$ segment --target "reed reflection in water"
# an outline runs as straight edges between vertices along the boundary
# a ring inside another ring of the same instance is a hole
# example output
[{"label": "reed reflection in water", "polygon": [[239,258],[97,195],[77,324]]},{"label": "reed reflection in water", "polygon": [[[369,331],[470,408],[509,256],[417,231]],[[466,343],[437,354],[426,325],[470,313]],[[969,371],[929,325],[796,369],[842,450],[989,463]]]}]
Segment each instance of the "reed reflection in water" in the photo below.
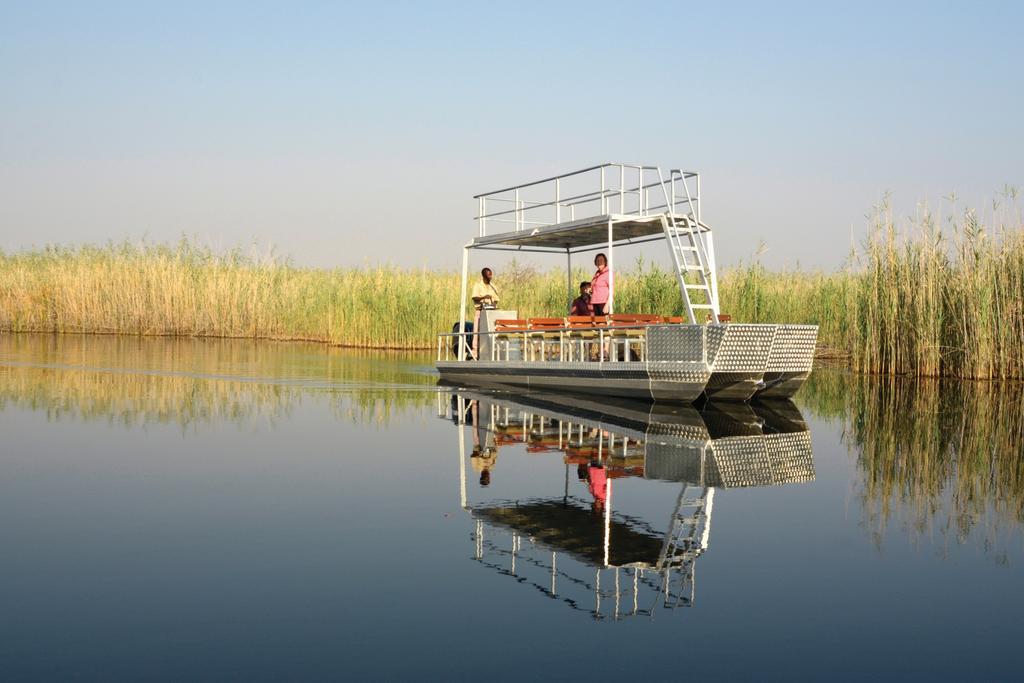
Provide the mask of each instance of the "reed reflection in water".
[{"label": "reed reflection in water", "polygon": [[[452,678],[522,676],[522,667],[500,668],[481,634],[499,632],[512,652],[530,652],[530,668],[550,677],[662,676],[679,671],[679,643],[687,644],[687,675],[737,679],[901,678],[1011,680],[1019,676],[1022,536],[1021,397],[1012,385],[897,383],[835,371],[817,372],[797,396],[798,412],[783,404],[625,405],[600,397],[530,396],[517,407],[489,392],[460,388],[462,407],[438,388],[427,357],[353,352],[309,344],[239,341],[0,335],[0,538],[6,553],[0,576],[0,667],[9,679],[348,678],[406,680],[436,670]],[[582,642],[616,641],[586,658],[565,641],[569,632]]]},{"label": "reed reflection in water", "polygon": [[434,379],[425,369],[429,359],[421,354],[336,349],[317,344],[233,340],[73,335],[0,334],[0,410],[9,405],[46,411],[49,419],[106,420],[126,425],[169,423],[184,427],[223,420],[277,419],[289,415],[296,404],[309,394],[338,398],[343,393],[346,400],[336,400],[336,417],[350,421],[387,425],[395,413],[431,405]]},{"label": "reed reflection in water", "polygon": [[[178,424],[183,429],[202,423],[284,419],[308,396],[330,401],[336,419],[388,428],[398,416],[414,413],[426,420],[435,403],[435,382],[429,356],[398,352],[377,352],[337,349],[315,344],[206,339],[72,335],[0,334],[0,409],[10,406],[45,411],[50,419],[104,420],[129,426],[156,423]],[[810,414],[839,422],[845,442],[861,473],[852,486],[863,511],[863,524],[879,545],[892,523],[903,525],[914,539],[936,534],[962,544],[976,532],[983,547],[999,561],[1011,535],[1024,531],[1024,384],[1014,383],[905,380],[854,375],[837,369],[816,371],[796,399]]]},{"label": "reed reflection in water", "polygon": [[863,513],[864,525],[880,547],[886,529],[895,522],[903,527],[915,541],[937,534],[948,541],[965,544],[973,536],[998,563],[1006,561],[1005,547],[1024,538],[1024,384],[1011,382],[917,380],[854,375],[835,371],[815,372],[798,398],[812,413],[841,420],[844,440],[861,473],[854,485]]}]

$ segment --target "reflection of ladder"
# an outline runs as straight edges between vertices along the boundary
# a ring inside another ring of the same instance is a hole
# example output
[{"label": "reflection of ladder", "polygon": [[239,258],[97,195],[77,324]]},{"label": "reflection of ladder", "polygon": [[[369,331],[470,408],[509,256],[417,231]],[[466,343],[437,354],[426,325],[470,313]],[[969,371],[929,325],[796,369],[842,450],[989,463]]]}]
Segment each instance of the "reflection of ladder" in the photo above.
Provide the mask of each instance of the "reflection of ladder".
[{"label": "reflection of ladder", "polygon": [[688,603],[693,604],[693,578],[695,561],[706,549],[708,544],[714,493],[714,487],[701,487],[699,495],[694,496],[690,491],[694,488],[684,484],[679,496],[667,530],[657,568],[663,573],[665,586],[664,591],[666,602],[670,597],[669,585],[671,570],[678,570],[682,575],[682,585],[677,594],[678,598],[689,592]]},{"label": "reflection of ladder", "polygon": [[[687,205],[692,208],[688,214],[676,216],[674,190],[671,199],[666,188],[665,192],[668,209],[666,215],[662,217],[663,229],[672,254],[682,298],[691,324],[698,324],[697,311],[706,310],[711,322],[719,322],[712,268],[706,246],[699,232],[709,228],[699,223],[692,210],[693,202],[685,181],[681,183],[687,195]],[[693,301],[692,293],[703,294],[703,301]],[[675,185],[677,171],[673,171],[669,182]],[[659,177],[664,188],[665,182],[659,169]],[[696,278],[688,278],[689,273],[696,273]]]}]

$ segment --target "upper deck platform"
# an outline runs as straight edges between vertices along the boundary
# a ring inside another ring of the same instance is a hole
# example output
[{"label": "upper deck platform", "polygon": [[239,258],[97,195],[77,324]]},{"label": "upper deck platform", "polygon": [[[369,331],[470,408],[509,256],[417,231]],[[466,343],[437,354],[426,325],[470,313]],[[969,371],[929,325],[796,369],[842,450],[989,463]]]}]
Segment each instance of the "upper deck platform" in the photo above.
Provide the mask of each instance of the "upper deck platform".
[{"label": "upper deck platform", "polygon": [[705,232],[711,230],[700,221],[700,179],[698,173],[674,169],[665,173],[659,167],[616,163],[606,163],[556,176],[478,195],[477,232],[469,248],[553,252],[575,252],[602,248],[609,244],[634,244],[664,238],[663,218],[673,218],[677,221],[691,220],[698,230]]},{"label": "upper deck platform", "polygon": [[[602,214],[539,227],[497,233],[474,238],[471,244],[472,248],[488,248],[539,251],[578,252],[605,248],[609,242],[609,225],[612,226],[613,243],[617,246],[621,244],[637,244],[649,241],[664,239],[664,229],[661,220],[665,213],[648,216],[640,216],[625,214]],[[698,224],[702,231],[710,230],[706,225]],[[684,216],[676,214],[676,220],[682,220]]]}]

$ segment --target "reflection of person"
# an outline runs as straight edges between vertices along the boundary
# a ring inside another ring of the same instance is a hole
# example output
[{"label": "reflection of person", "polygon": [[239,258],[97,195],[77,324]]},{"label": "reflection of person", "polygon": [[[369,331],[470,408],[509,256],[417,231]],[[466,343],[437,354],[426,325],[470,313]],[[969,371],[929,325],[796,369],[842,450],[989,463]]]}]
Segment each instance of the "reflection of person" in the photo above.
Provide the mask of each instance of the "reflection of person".
[{"label": "reflection of person", "polygon": [[460,404],[458,395],[453,393],[451,396],[451,417],[453,424],[458,425],[464,422],[467,416],[466,413],[469,407],[468,403],[462,405],[462,410],[463,412],[460,416],[459,406]]},{"label": "reflection of person", "polygon": [[483,268],[481,272],[481,280],[475,283],[472,288],[471,297],[474,304],[475,313],[473,329],[474,331],[472,345],[473,357],[477,358],[477,344],[481,311],[485,308],[493,308],[499,302],[499,296],[492,282],[493,274],[491,268]]},{"label": "reflection of person", "polygon": [[588,468],[588,489],[594,499],[593,507],[595,511],[603,510],[606,502],[606,488],[607,474],[604,466],[596,462],[591,462]]},{"label": "reflection of person", "polygon": [[474,451],[471,460],[472,466],[475,472],[479,473],[479,484],[483,487],[489,486],[491,479],[491,472],[496,464],[497,453],[494,451],[487,453],[479,451]]},{"label": "reflection of person", "polygon": [[610,306],[610,292],[611,272],[608,267],[607,257],[602,253],[598,253],[595,258],[594,263],[597,269],[591,281],[592,294],[591,295],[591,304],[593,308],[593,314],[600,316],[608,314]]},{"label": "reflection of person", "polygon": [[591,282],[582,282],[580,285],[580,296],[573,300],[571,306],[570,315],[575,316],[589,316],[593,314],[593,308],[591,302]]},{"label": "reflection of person", "polygon": [[[481,409],[479,401],[474,400],[470,402],[469,412],[473,442],[473,449],[471,457],[471,463],[475,472],[480,473],[479,482],[481,486],[489,486],[491,478],[491,471],[496,464],[497,454],[497,448],[494,433],[481,419]],[[490,404],[485,404],[484,410],[486,419],[490,416]]]}]

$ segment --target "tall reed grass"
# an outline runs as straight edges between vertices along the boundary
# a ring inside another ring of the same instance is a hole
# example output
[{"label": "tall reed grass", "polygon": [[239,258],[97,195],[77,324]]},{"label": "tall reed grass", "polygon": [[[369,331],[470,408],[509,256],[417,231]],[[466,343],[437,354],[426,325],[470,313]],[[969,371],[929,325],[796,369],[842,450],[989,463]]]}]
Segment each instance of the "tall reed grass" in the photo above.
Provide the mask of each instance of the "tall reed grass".
[{"label": "tall reed grass", "polygon": [[[176,246],[114,245],[104,247],[52,248],[0,256],[0,331],[237,337],[318,341],[345,346],[391,348],[433,348],[436,333],[449,329],[458,316],[459,275],[453,272],[379,266],[328,270],[298,267],[286,261],[247,258],[239,252],[216,253],[185,241]],[[1014,188],[1005,189],[985,226],[975,211],[960,211],[945,218],[924,208],[913,218],[898,222],[887,203],[872,211],[868,239],[852,251],[847,266],[835,272],[796,270],[770,271],[756,261],[720,273],[721,308],[739,322],[783,322],[819,324],[819,345],[849,358],[856,370],[873,373],[982,378],[1024,378],[1024,224]],[[568,299],[562,270],[543,271],[515,262],[497,275],[503,302],[528,317],[564,313]],[[674,276],[659,267],[640,261],[616,273],[616,308],[621,311],[677,315],[683,312]],[[581,270],[573,275],[577,282],[589,274]]]}]

